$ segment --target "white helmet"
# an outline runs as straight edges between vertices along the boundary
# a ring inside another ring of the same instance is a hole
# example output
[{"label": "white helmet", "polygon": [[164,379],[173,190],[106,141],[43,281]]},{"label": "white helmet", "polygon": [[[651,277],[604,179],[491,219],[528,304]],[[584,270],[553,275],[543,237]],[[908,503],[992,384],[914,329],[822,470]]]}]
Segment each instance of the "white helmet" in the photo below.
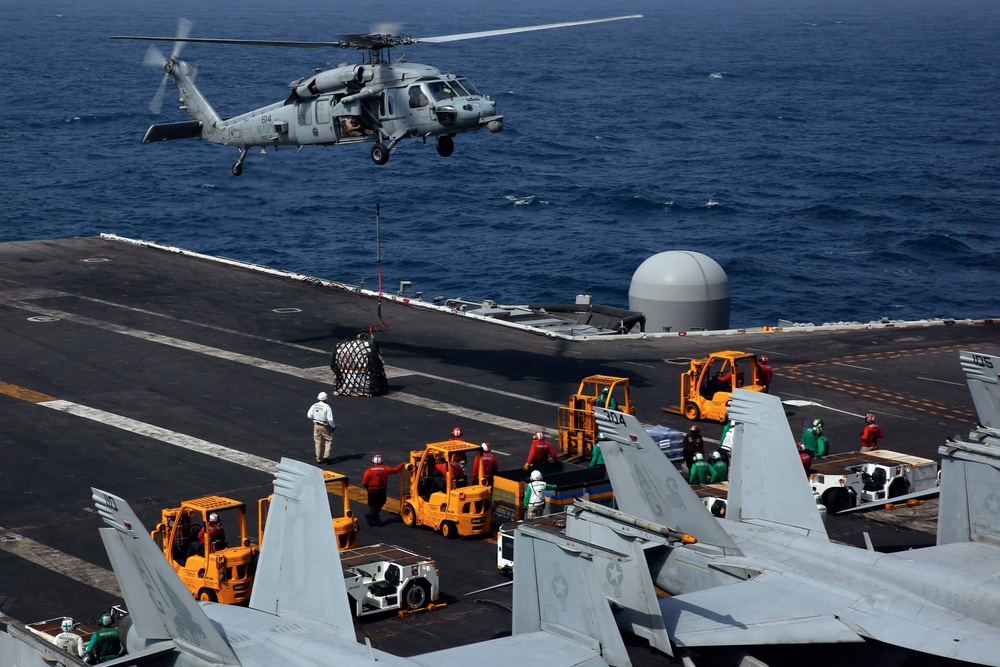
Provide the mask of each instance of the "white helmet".
[{"label": "white helmet", "polygon": [[709,458],[713,461],[719,460],[721,457],[720,453],[717,451],[713,451]]},{"label": "white helmet", "polygon": [[74,626],[74,622],[72,618],[66,617],[62,622],[61,627],[64,632],[71,632]]},{"label": "white helmet", "polygon": [[328,396],[326,392],[320,392],[317,396],[317,400],[322,401],[328,400]]},{"label": "white helmet", "polygon": [[485,452],[490,452],[491,450],[491,446],[489,442],[483,442],[481,445],[481,449]]},{"label": "white helmet", "polygon": [[533,438],[536,440],[543,440],[544,436],[543,432],[539,431],[533,434]]},{"label": "white helmet", "polygon": [[381,464],[383,460],[381,455],[377,454],[372,457],[372,463],[375,464]]},{"label": "white helmet", "polygon": [[694,454],[694,460],[699,461],[703,461],[704,457],[702,453],[699,452]]},{"label": "white helmet", "polygon": [[538,470],[533,470],[530,475],[530,479],[533,481],[538,481],[542,479],[542,473]]},{"label": "white helmet", "polygon": [[209,523],[217,523],[219,522],[219,518],[218,514],[213,512],[209,514],[208,519]]},{"label": "white helmet", "polygon": [[100,619],[101,626],[106,627],[111,627],[113,624],[113,617],[109,614],[103,614]]}]

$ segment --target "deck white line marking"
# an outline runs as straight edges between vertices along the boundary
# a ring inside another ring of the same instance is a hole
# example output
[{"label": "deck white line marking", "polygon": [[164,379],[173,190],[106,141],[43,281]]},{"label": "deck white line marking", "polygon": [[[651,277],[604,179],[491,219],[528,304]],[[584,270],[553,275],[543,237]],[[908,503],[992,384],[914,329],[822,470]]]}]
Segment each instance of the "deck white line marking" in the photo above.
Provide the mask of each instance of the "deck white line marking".
[{"label": "deck white line marking", "polygon": [[[184,349],[243,363],[327,384],[331,384],[330,367],[325,366],[303,369],[260,359],[153,333],[109,323],[33,304],[12,301],[6,305],[63,319],[88,326],[99,328],[153,342],[170,345]],[[260,341],[328,355],[330,351],[267,338],[216,326],[161,314],[88,297],[76,296],[78,298],[167,319]],[[518,399],[526,399],[523,394],[487,387],[447,377],[385,365],[387,378],[396,378],[414,375]],[[534,402],[560,408],[563,404],[539,399],[530,399]]]},{"label": "deck white line marking", "polygon": [[654,371],[656,367],[651,365],[628,361],[624,361],[623,364],[637,366],[645,368],[654,369]]},{"label": "deck white line marking", "polygon": [[173,445],[274,475],[277,471],[277,462],[200,439],[109,412],[63,400],[57,400],[35,404],[107,425]]},{"label": "deck white line marking", "polygon": [[957,382],[941,380],[939,379],[918,376],[918,379],[935,382],[947,384],[964,387],[966,386],[966,384]]},{"label": "deck white line marking", "polygon": [[386,398],[421,407],[450,413],[460,417],[479,421],[489,424],[523,432],[546,431],[552,432],[550,428],[530,423],[506,418],[475,410],[454,406],[430,399],[400,393],[386,394]]},{"label": "deck white line marking", "polygon": [[839,362],[833,362],[832,366],[835,365],[869,371],[871,371],[874,369],[865,367],[845,363]]},{"label": "deck white line marking", "polygon": [[0,549],[70,578],[110,594],[121,599],[122,595],[113,572],[52,548],[19,534],[0,527]]}]

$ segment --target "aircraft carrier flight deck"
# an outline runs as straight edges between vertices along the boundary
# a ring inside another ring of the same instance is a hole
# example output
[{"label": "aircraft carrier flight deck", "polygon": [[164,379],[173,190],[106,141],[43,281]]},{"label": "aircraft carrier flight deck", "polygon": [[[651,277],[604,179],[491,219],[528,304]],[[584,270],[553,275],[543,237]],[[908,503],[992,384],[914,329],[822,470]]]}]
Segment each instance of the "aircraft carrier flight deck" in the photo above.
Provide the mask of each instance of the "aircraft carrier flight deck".
[{"label": "aircraft carrier flight deck", "polygon": [[[999,350],[998,329],[989,321],[863,327],[821,331],[794,330],[582,341],[560,339],[385,299],[366,294],[103,237],[0,244],[2,466],[0,479],[0,611],[25,623],[65,615],[87,621],[121,600],[97,529],[103,525],[91,502],[91,485],[127,498],[149,529],[159,521],[161,509],[210,493],[246,501],[254,529],[257,499],[270,494],[274,465],[282,456],[313,462],[312,427],[305,413],[320,391],[332,391],[331,355],[337,343],[373,329],[387,370],[389,393],[375,397],[331,396],[337,426],[329,469],[348,475],[355,488],[375,452],[391,464],[406,461],[409,451],[446,438],[457,425],[469,442],[491,442],[503,470],[523,465],[533,430],[555,435],[557,410],[587,375],[628,376],[639,421],[686,431],[691,422],[661,409],[678,403],[679,378],[688,360],[724,348],[767,354],[775,371],[770,393],[824,407],[786,407],[791,424],[821,416],[833,451],[856,450],[865,412],[875,412],[885,433],[884,448],[933,459],[946,438],[968,433],[977,418],[958,360],[959,350]],[[444,607],[404,617],[363,618],[356,627],[379,648],[403,656],[497,637],[510,632],[511,587],[466,595],[507,581],[496,569],[496,542],[490,538],[447,539],[429,529],[404,527],[398,515],[383,511],[383,528],[360,527],[360,544],[393,543],[437,561]],[[827,520],[832,538],[860,546],[867,530],[876,549],[892,550],[934,544],[933,522],[884,521],[854,514]],[[701,422],[705,437],[718,440],[722,424]],[[359,492],[352,509],[361,518],[366,511]],[[389,497],[397,497],[396,478],[390,478]]]}]

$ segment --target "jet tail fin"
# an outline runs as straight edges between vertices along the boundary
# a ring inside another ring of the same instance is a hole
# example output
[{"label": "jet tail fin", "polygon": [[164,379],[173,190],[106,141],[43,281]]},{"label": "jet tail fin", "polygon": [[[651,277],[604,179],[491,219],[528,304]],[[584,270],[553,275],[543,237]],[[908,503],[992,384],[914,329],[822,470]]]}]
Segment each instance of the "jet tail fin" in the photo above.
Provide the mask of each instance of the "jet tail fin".
[{"label": "jet tail fin", "polygon": [[[631,662],[602,586],[590,585],[599,576],[595,552],[600,552],[606,562],[616,561],[617,554],[575,539],[542,531],[527,525],[520,525],[515,534],[515,549],[517,557],[514,580],[512,633],[515,637],[541,631],[569,641],[568,648],[559,648],[554,641],[546,651],[546,663],[551,664],[564,664],[564,653],[576,655],[581,649],[589,649],[613,667],[631,667]],[[589,660],[586,664],[601,664]]]},{"label": "jet tail fin", "polygon": [[274,483],[274,493],[268,513],[268,518],[249,606],[254,609],[283,616],[296,615],[326,624],[338,635],[352,640],[356,639],[329,503],[322,472],[314,466],[284,458],[280,461]]},{"label": "jet tail fin", "polygon": [[135,635],[128,638],[129,652],[164,641],[172,641],[179,651],[191,655],[208,664],[231,665],[236,666],[240,663],[233,651],[182,583],[126,501],[110,493],[92,488],[93,500],[101,517],[109,527],[99,530],[126,603]]},{"label": "jet tail fin", "polygon": [[717,520],[709,511],[663,452],[634,416],[612,410],[598,409],[594,412],[598,428],[609,441],[602,444],[601,450],[619,509],[627,514],[690,534],[700,542],[721,548],[729,555],[743,555]]},{"label": "jet tail fin", "polygon": [[1000,438],[1000,357],[982,353],[963,351],[960,354],[960,361],[967,378],[968,384],[978,416],[979,423],[989,431],[989,435]]},{"label": "jet tail fin", "polygon": [[829,539],[818,510],[779,396],[741,389],[733,391],[729,412],[730,417],[735,423],[734,442],[730,472],[726,520],[763,522],[788,530],[823,539]]}]

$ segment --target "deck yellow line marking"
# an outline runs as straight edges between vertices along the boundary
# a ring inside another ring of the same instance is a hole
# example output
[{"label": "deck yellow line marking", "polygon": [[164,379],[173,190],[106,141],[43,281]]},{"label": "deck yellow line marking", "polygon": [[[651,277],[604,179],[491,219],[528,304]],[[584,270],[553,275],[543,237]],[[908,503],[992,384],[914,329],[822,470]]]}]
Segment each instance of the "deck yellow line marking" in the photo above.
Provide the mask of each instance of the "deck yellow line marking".
[{"label": "deck yellow line marking", "polygon": [[70,578],[110,594],[117,598],[121,598],[122,594],[112,571],[89,563],[78,558],[52,548],[19,534],[0,527],[0,549]]},{"label": "deck yellow line marking", "polygon": [[33,403],[41,403],[49,401],[56,400],[54,397],[38,392],[33,391],[22,387],[4,382],[0,382],[0,394],[8,395],[18,399]]}]

